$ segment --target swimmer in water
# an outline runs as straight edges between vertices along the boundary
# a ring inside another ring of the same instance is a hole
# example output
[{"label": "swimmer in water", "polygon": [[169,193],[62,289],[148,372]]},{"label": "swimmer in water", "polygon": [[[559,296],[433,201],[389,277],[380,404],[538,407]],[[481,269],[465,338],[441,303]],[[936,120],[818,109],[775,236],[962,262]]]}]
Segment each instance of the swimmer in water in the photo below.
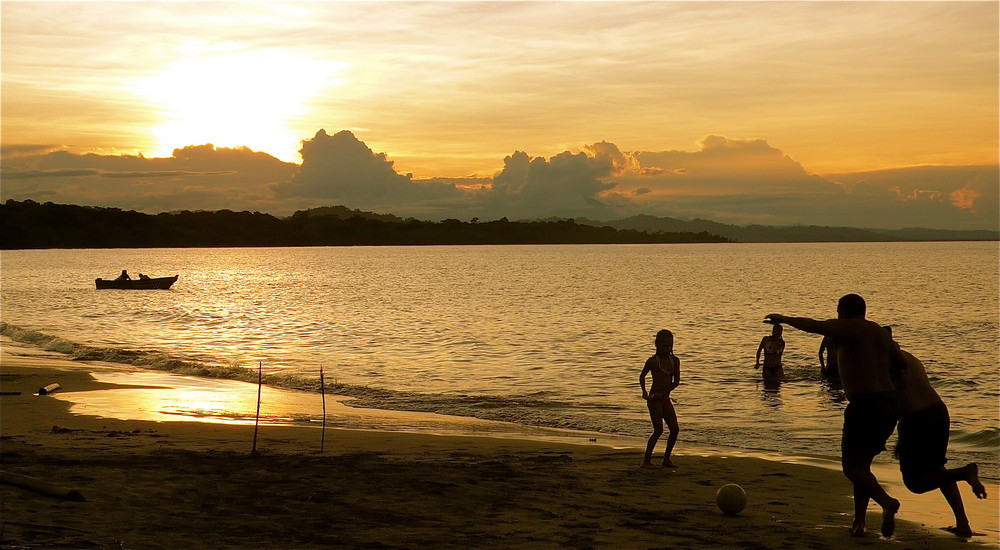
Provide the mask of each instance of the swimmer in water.
[{"label": "swimmer in water", "polygon": [[772,334],[762,338],[756,353],[756,358],[755,369],[761,368],[761,353],[763,350],[764,358],[762,376],[766,385],[776,385],[782,381],[784,376],[781,359],[785,346],[785,342],[782,337],[783,330],[781,325],[775,324],[772,329]]}]

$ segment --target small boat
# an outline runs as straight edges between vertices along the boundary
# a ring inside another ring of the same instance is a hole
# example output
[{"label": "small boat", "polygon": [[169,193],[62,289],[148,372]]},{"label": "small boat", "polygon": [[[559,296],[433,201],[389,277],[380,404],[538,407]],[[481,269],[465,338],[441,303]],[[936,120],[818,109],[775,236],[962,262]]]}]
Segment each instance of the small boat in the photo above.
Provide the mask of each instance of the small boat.
[{"label": "small boat", "polygon": [[170,277],[150,278],[144,278],[125,280],[108,280],[97,278],[95,282],[97,289],[169,289],[178,280],[178,275]]}]

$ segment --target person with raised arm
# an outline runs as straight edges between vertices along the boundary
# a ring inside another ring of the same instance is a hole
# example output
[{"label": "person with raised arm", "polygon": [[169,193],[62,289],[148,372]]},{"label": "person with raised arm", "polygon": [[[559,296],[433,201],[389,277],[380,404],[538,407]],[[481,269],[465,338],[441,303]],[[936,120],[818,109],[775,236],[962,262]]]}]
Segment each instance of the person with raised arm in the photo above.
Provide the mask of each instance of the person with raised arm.
[{"label": "person with raised arm", "polygon": [[838,301],[836,319],[822,320],[773,314],[766,315],[766,322],[784,324],[806,332],[832,337],[837,347],[839,372],[844,392],[849,402],[845,410],[841,447],[842,471],[853,485],[854,501],[854,518],[850,531],[853,536],[864,536],[868,500],[873,500],[882,507],[881,534],[886,537],[891,537],[895,529],[895,516],[901,504],[884,490],[871,470],[873,458],[886,449],[886,443],[895,428],[899,414],[890,371],[895,368],[905,368],[906,363],[900,351],[880,325],[866,319],[866,303],[859,294],[847,294]]}]

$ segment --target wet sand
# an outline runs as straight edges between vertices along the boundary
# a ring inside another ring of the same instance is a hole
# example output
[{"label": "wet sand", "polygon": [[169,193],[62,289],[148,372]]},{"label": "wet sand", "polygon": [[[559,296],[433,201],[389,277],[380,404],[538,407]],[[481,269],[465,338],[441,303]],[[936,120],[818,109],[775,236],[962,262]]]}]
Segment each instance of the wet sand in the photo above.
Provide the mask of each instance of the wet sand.
[{"label": "wet sand", "polygon": [[[86,500],[79,502],[0,483],[3,528],[0,546],[63,548],[651,548],[997,548],[996,530],[966,542],[938,529],[952,522],[942,514],[934,524],[907,520],[907,510],[934,511],[918,503],[942,499],[938,494],[903,500],[895,540],[879,539],[877,506],[870,509],[868,537],[856,539],[847,535],[852,507],[849,483],[833,468],[706,449],[692,450],[679,443],[676,470],[639,470],[641,451],[625,439],[440,416],[355,409],[328,401],[329,428],[320,452],[321,429],[295,419],[302,400],[265,388],[266,422],[259,429],[256,455],[250,455],[255,430],[244,397],[223,397],[231,383],[191,380],[215,400],[198,401],[190,386],[175,379],[111,374],[100,365],[75,363],[43,353],[27,352],[5,344],[0,360],[0,390],[21,394],[0,396],[0,457],[4,471],[42,480],[62,492],[76,491]],[[726,516],[715,506],[715,492],[726,483],[739,483],[750,495],[746,509],[736,516]],[[986,501],[976,501],[963,485],[963,496],[973,517],[997,514],[996,492]],[[129,403],[135,404],[114,419],[96,415]],[[40,386],[60,383],[53,395],[34,395]]]}]

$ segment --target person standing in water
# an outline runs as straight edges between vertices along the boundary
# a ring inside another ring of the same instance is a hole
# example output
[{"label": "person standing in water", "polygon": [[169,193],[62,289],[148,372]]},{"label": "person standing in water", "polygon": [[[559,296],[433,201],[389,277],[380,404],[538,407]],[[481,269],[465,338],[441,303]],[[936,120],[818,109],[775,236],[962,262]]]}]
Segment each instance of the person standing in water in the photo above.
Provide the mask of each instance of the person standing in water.
[{"label": "person standing in water", "polygon": [[906,369],[906,360],[888,334],[878,324],[866,319],[866,304],[863,298],[855,293],[841,296],[837,306],[838,319],[820,320],[774,314],[766,315],[766,322],[787,324],[802,331],[833,337],[838,344],[839,370],[844,392],[849,402],[845,410],[841,448],[843,474],[852,482],[854,497],[854,519],[849,532],[856,537],[865,535],[866,512],[870,500],[874,500],[883,509],[881,530],[882,536],[891,537],[895,529],[895,516],[900,506],[899,501],[888,495],[871,470],[872,460],[886,448],[886,442],[894,430],[899,417],[899,411],[890,369]]},{"label": "person standing in water", "polygon": [[[655,341],[656,353],[646,360],[639,377],[639,381],[643,398],[646,402],[653,428],[653,432],[648,440],[642,466],[644,468],[657,468],[652,462],[652,457],[655,446],[663,431],[665,421],[669,432],[665,453],[662,464],[663,467],[676,468],[677,466],[671,459],[671,454],[678,436],[679,427],[670,394],[680,383],[680,362],[673,352],[674,336],[669,330],[661,330],[656,334]],[[646,375],[651,374],[652,383],[648,392],[646,386]]]},{"label": "person standing in water", "polygon": [[765,384],[770,386],[779,384],[783,380],[782,356],[785,346],[785,342],[782,337],[783,330],[780,324],[775,324],[772,329],[772,334],[763,337],[756,352],[756,358],[755,369],[761,368],[761,354],[762,350],[764,354],[764,359],[762,375]]},{"label": "person standing in water", "polygon": [[839,378],[839,373],[837,351],[837,347],[833,338],[829,336],[824,336],[821,343],[818,353],[819,361],[822,375],[828,378]]},{"label": "person standing in water", "polygon": [[[898,459],[904,485],[913,493],[920,494],[939,489],[954,513],[956,524],[946,529],[958,536],[970,537],[974,535],[967,516],[957,482],[964,481],[970,485],[975,496],[981,500],[987,497],[986,487],[979,480],[977,463],[971,463],[959,468],[945,469],[950,431],[950,415],[947,407],[930,382],[922,362],[910,353],[900,350],[907,363],[907,368],[892,372],[900,415],[897,431],[898,439],[895,454]],[[891,337],[891,327],[885,326],[886,330]]]}]

